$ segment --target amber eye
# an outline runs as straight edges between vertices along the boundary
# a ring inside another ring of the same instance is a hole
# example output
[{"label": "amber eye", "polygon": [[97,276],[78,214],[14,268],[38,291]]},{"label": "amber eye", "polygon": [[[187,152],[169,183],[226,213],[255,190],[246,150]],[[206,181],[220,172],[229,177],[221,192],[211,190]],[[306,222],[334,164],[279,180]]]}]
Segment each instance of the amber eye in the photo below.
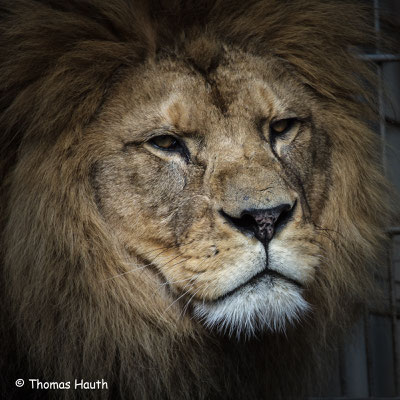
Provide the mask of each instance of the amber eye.
[{"label": "amber eye", "polygon": [[190,160],[190,153],[183,140],[178,139],[171,135],[160,135],[154,137],[148,141],[148,144],[157,149],[161,150],[165,152],[176,153],[180,154],[188,163]]},{"label": "amber eye", "polygon": [[171,151],[175,151],[179,150],[180,147],[180,143],[177,139],[170,135],[162,135],[152,138],[149,142],[150,144],[155,147],[162,150]]},{"label": "amber eye", "polygon": [[287,119],[284,119],[271,123],[270,128],[272,134],[277,135],[283,135],[289,131],[290,131],[297,121],[297,119],[295,118],[291,118]]}]

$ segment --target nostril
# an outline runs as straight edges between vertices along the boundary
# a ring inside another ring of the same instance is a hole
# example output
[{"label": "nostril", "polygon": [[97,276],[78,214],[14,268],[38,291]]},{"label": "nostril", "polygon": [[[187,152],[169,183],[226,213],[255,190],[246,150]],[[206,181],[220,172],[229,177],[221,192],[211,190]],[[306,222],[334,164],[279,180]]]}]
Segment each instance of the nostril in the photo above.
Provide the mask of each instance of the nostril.
[{"label": "nostril", "polygon": [[244,210],[239,218],[233,217],[222,210],[220,212],[223,217],[232,225],[237,229],[244,233],[251,233],[265,245],[269,241],[271,240],[277,229],[282,229],[292,216],[295,204],[292,206],[286,203],[273,208],[263,209],[254,209]]},{"label": "nostril", "polygon": [[242,213],[241,217],[237,218],[233,217],[221,210],[220,212],[223,217],[232,225],[236,228],[245,233],[254,233],[257,228],[257,223],[255,219],[252,215],[246,213],[246,214]]},{"label": "nostril", "polygon": [[286,204],[282,205],[284,206],[281,211],[275,223],[275,232],[280,230],[284,228],[286,225],[291,219],[292,218],[297,201],[295,201],[293,205]]}]

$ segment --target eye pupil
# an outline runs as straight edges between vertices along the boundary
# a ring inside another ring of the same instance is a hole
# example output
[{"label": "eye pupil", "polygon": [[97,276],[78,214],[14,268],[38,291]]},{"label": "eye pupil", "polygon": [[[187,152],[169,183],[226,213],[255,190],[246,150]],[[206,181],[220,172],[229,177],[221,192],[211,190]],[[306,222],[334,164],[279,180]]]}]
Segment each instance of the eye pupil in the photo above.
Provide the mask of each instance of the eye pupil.
[{"label": "eye pupil", "polygon": [[291,118],[289,119],[283,119],[275,122],[270,125],[271,132],[278,135],[282,135],[289,131],[293,126],[296,120],[297,119]]},{"label": "eye pupil", "polygon": [[286,120],[282,120],[272,125],[273,130],[279,133],[282,133],[286,129],[288,125],[288,121]]},{"label": "eye pupil", "polygon": [[177,140],[172,136],[168,135],[162,135],[152,138],[150,141],[151,144],[156,147],[165,150],[172,150],[176,148],[179,144]]},{"label": "eye pupil", "polygon": [[188,149],[186,146],[185,142],[181,139],[176,138],[171,135],[165,134],[163,135],[155,136],[147,141],[147,145],[149,145],[158,150],[160,150],[166,153],[170,153],[169,156],[174,154],[178,154],[182,157],[188,162],[190,158],[190,154]]}]

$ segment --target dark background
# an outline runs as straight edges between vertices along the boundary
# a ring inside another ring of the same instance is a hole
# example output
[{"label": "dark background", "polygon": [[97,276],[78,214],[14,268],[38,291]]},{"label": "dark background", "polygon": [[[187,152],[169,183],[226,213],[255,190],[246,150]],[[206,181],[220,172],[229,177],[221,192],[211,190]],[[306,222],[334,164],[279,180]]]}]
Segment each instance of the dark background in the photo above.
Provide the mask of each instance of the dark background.
[{"label": "dark background", "polygon": [[[383,287],[385,299],[382,305],[376,309],[365,310],[364,316],[356,325],[344,344],[340,345],[334,361],[337,366],[331,376],[331,380],[324,392],[317,394],[315,398],[332,399],[340,398],[351,399],[375,399],[392,398],[400,399],[400,226],[387,227],[391,237],[391,250],[387,260],[382,260],[382,276],[377,278],[377,283]],[[364,0],[373,6],[375,11],[371,13],[371,22],[377,34],[377,49],[365,50],[362,57],[373,60],[378,71],[379,87],[376,97],[379,104],[380,122],[375,129],[382,140],[382,162],[386,175],[400,193],[400,40],[399,29],[394,28],[388,23],[382,22],[380,16],[387,15],[400,25],[400,0]],[[379,49],[379,38],[383,32],[393,40],[394,50],[389,52]]]}]

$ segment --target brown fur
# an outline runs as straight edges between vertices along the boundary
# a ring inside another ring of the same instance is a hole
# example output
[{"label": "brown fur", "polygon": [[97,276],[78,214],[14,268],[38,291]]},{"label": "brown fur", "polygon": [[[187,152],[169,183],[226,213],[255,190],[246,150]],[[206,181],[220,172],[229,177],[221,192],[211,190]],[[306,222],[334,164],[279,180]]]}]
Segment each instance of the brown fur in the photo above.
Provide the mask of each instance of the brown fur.
[{"label": "brown fur", "polygon": [[[95,380],[104,378],[111,385],[109,391],[85,391],[87,398],[183,399],[262,398],[273,399],[299,397],[315,388],[315,377],[327,364],[327,357],[337,338],[372,297],[374,266],[382,264],[386,240],[384,229],[394,216],[388,189],[379,167],[379,143],[365,121],[373,117],[367,105],[373,88],[373,69],[350,54],[351,46],[368,44],[371,39],[363,8],[353,2],[308,0],[278,1],[184,1],[17,0],[0,2],[0,147],[2,262],[1,285],[4,393],[16,396],[22,392],[13,388],[15,378],[38,378],[44,381]],[[266,182],[275,182],[271,202],[296,196],[300,205],[293,223],[281,234],[283,242],[301,255],[306,298],[313,311],[283,333],[265,332],[249,340],[235,340],[206,329],[190,315],[191,298],[175,301],[183,291],[211,302],[224,292],[213,283],[230,276],[229,265],[243,253],[243,241],[210,212],[211,204],[220,203],[233,215],[241,210],[236,197],[250,193],[253,201],[262,202]],[[300,140],[291,137],[274,148],[283,164],[272,163],[273,153],[260,153],[260,118],[280,114],[289,105],[309,118]],[[141,143],[143,133],[155,125],[186,133],[195,162],[189,166],[178,160],[179,171],[166,168],[165,155]],[[54,398],[81,396],[76,390],[29,393]],[[187,288],[185,280],[199,275],[196,285]],[[165,103],[168,92],[177,96]],[[295,149],[292,156],[287,156],[287,148]]]}]

